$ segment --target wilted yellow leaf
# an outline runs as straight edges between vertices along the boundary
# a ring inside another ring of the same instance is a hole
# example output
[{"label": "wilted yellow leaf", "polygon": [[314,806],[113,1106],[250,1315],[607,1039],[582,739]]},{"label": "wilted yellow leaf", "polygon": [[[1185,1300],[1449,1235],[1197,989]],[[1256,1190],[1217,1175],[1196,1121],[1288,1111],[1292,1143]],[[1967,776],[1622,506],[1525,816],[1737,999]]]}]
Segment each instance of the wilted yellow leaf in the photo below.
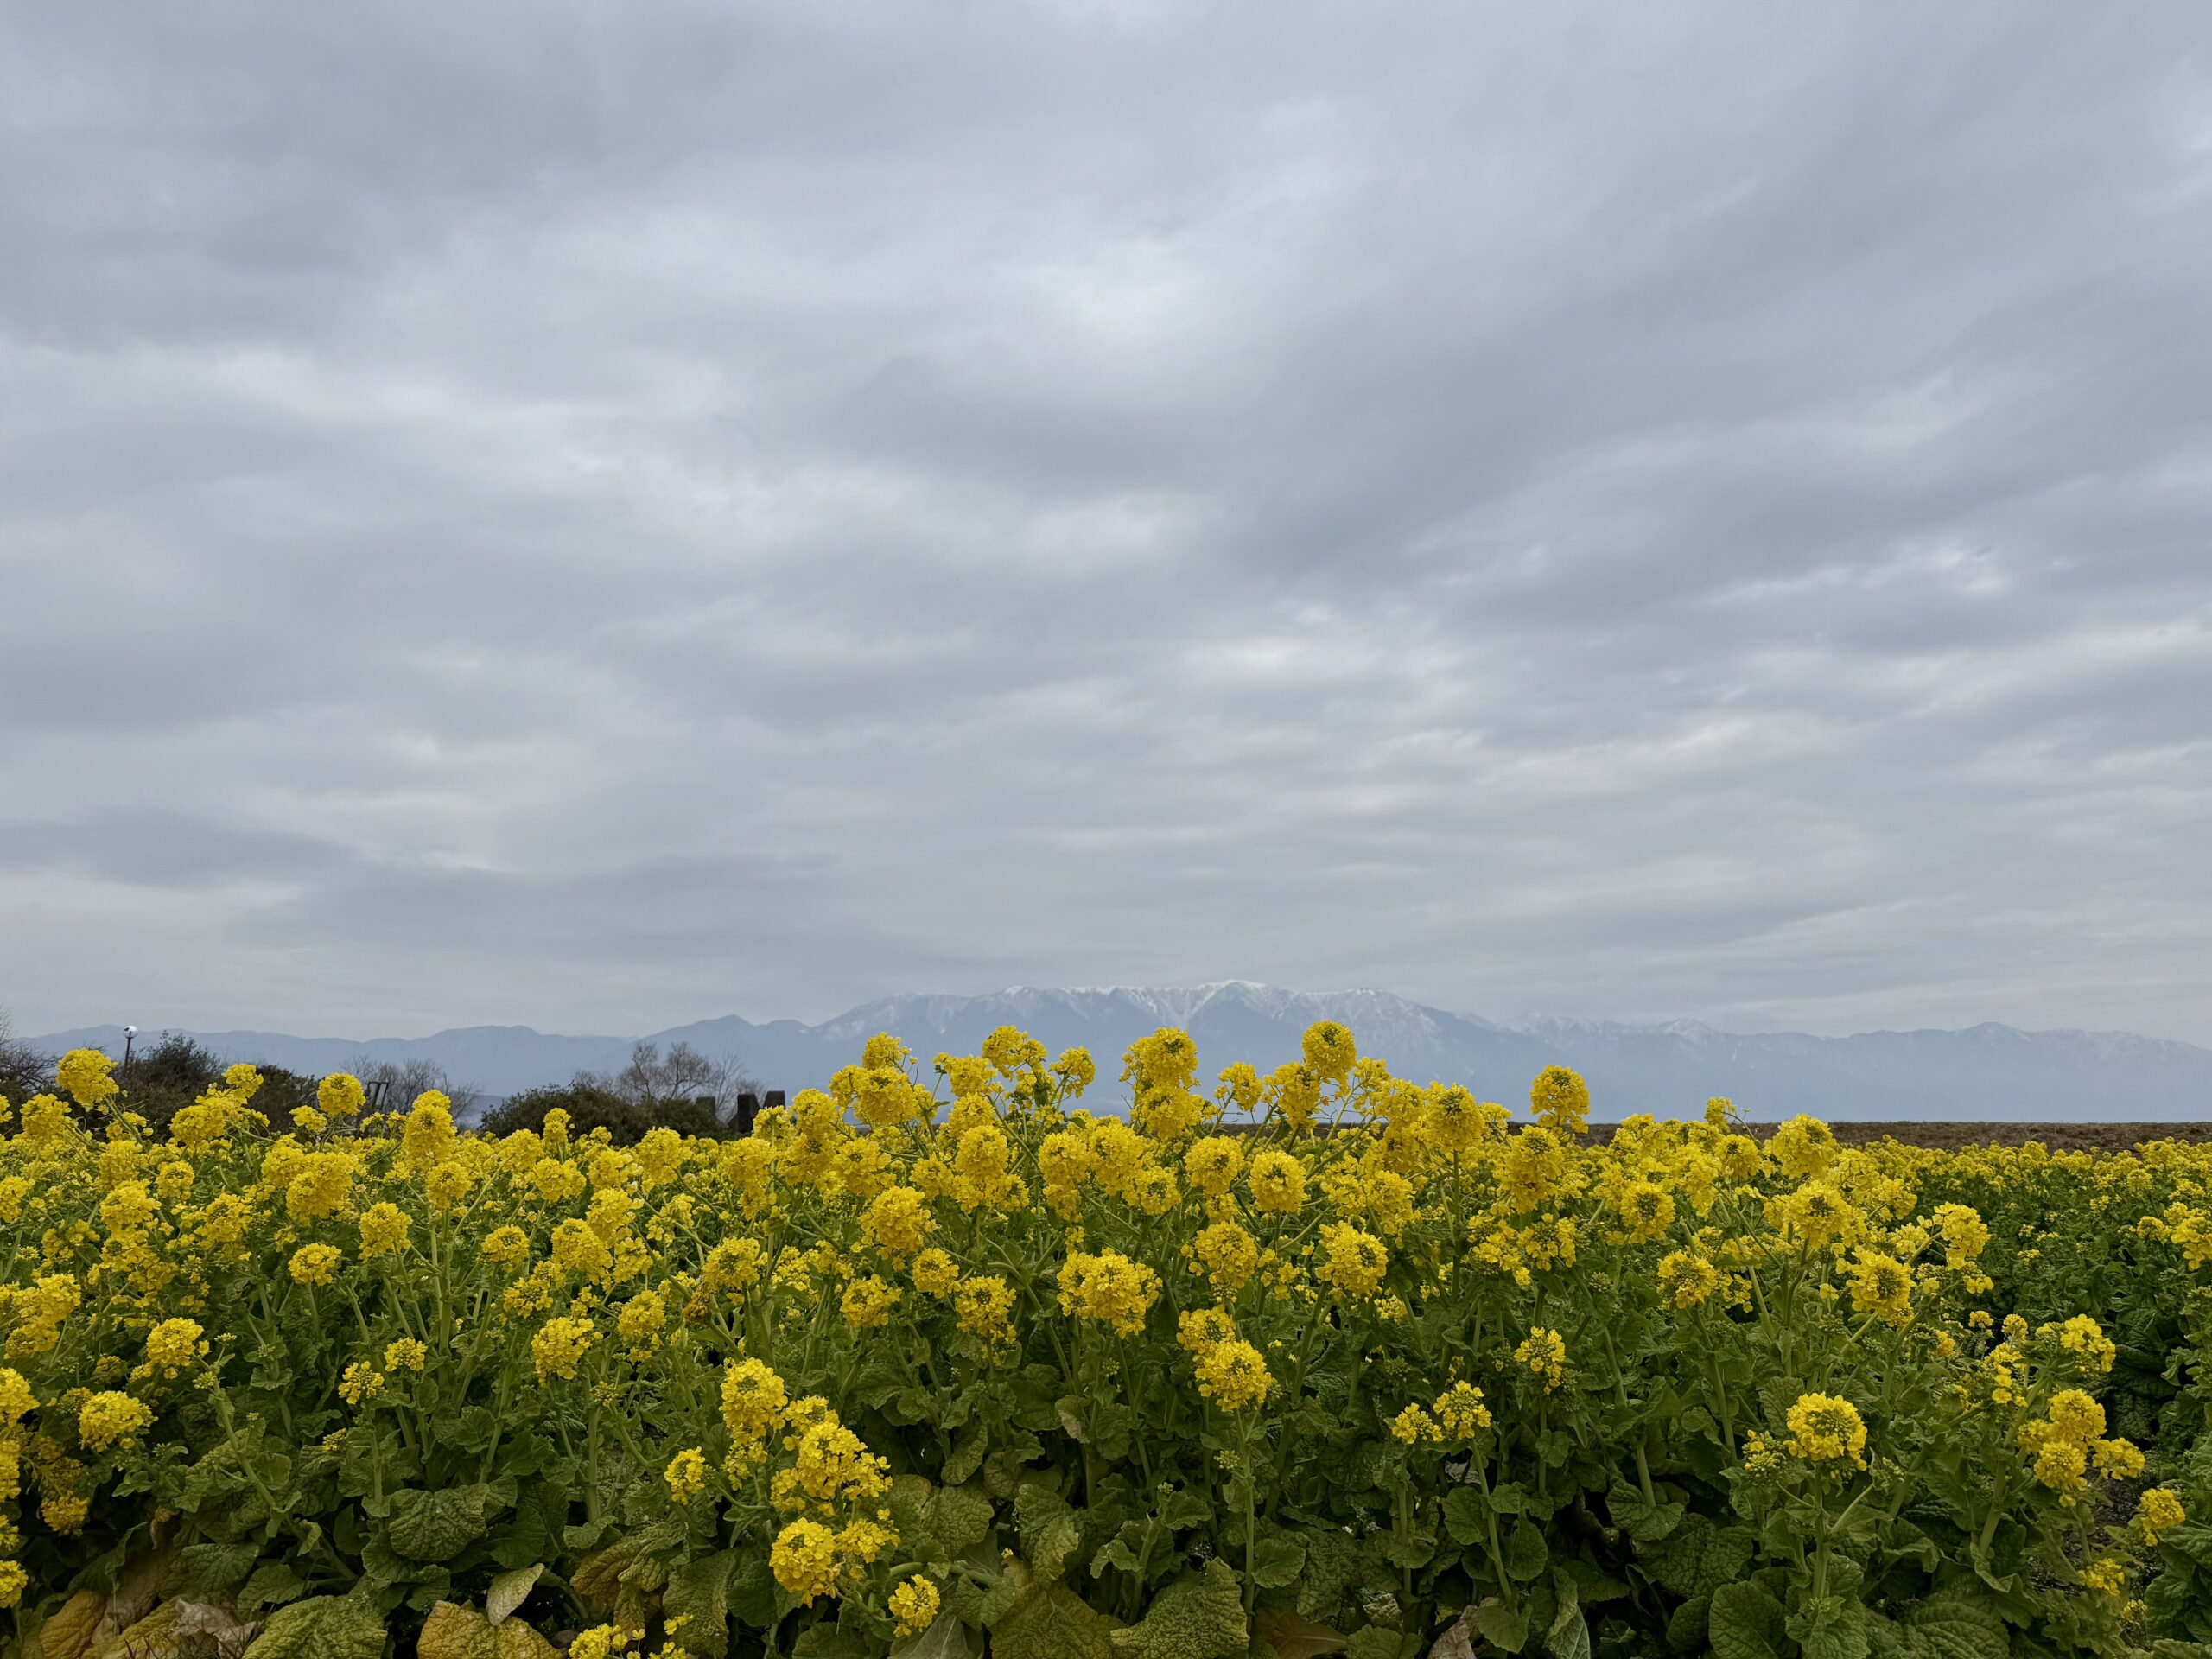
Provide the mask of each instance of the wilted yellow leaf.
[{"label": "wilted yellow leaf", "polygon": [[544,1571],[543,1563],[531,1567],[502,1573],[494,1579],[486,1594],[485,1613],[493,1625],[496,1628],[522,1605]]},{"label": "wilted yellow leaf", "polygon": [[39,1630],[39,1639],[45,1659],[88,1659],[92,1636],[105,1608],[105,1598],[99,1592],[86,1588],[75,1592],[46,1619]]},{"label": "wilted yellow leaf", "polygon": [[493,1627],[483,1614],[473,1609],[442,1600],[435,1605],[421,1631],[416,1651],[422,1659],[496,1659],[497,1648]]},{"label": "wilted yellow leaf", "polygon": [[559,1652],[545,1637],[523,1620],[510,1616],[496,1627],[496,1659],[559,1659]]},{"label": "wilted yellow leaf", "polygon": [[181,1651],[181,1640],[175,1629],[180,1609],[177,1602],[164,1603],[94,1650],[94,1659],[177,1659]]}]

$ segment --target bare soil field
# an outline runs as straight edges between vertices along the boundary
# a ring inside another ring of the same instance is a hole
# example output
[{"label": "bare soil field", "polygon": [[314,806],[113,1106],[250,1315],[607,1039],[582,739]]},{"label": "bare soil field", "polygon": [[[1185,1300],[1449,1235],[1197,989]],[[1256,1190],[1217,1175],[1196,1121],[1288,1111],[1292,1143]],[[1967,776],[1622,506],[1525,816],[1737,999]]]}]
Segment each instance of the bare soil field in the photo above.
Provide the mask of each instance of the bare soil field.
[{"label": "bare soil field", "polygon": [[[2193,1141],[2212,1141],[2212,1122],[2087,1122],[1884,1121],[1827,1121],[1838,1141],[1855,1146],[1891,1139],[1907,1144],[1950,1151],[1971,1146],[2018,1146],[2034,1141],[2055,1150],[2113,1152],[2128,1150],[2148,1141],[2173,1140]],[[1609,1141],[1616,1125],[1592,1124],[1588,1134],[1593,1142]],[[1768,1123],[1745,1124],[1747,1131],[1764,1138],[1778,1126]]]}]

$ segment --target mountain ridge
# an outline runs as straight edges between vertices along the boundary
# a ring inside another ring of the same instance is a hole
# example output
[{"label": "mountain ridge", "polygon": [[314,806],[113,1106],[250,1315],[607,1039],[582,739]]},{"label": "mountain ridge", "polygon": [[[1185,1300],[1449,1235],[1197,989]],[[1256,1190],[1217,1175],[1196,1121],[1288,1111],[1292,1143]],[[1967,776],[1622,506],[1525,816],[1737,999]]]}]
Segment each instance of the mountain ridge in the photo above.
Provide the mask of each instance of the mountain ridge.
[{"label": "mountain ridge", "polygon": [[[1103,1104],[1127,1044],[1162,1023],[1190,1029],[1208,1073],[1237,1059],[1268,1067],[1296,1055],[1300,1034],[1314,1019],[1337,1018],[1402,1075],[1469,1084],[1484,1096],[1519,1105],[1529,1079],[1548,1063],[1573,1065],[1591,1081],[1594,1116],[1609,1121],[1641,1111],[1694,1116],[1708,1095],[1729,1095],[1749,1116],[1764,1121],[1806,1111],[1829,1117],[2077,1121],[2103,1117],[2164,1121],[2212,1117],[2212,1049],[2123,1032],[2028,1031],[1992,1021],[1961,1029],[1884,1030],[1831,1038],[1800,1033],[1729,1033],[1694,1020],[1649,1025],[1531,1015],[1502,1022],[1433,1007],[1376,988],[1305,993],[1239,979],[1186,987],[1014,987],[977,995],[904,993],[861,1004],[819,1024],[721,1016],[631,1036],[548,1033],[521,1025],[458,1027],[417,1038],[309,1038],[245,1030],[188,1033],[226,1058],[254,1059],[313,1073],[341,1069],[361,1059],[432,1059],[456,1079],[495,1096],[566,1079],[579,1069],[619,1070],[634,1041],[686,1042],[714,1056],[734,1053],[772,1088],[818,1086],[880,1029],[899,1036],[926,1060],[940,1051],[970,1052],[999,1024],[1018,1024],[1052,1048],[1087,1046],[1101,1065]],[[47,1052],[86,1046],[121,1052],[122,1027],[105,1025],[29,1038]]]}]

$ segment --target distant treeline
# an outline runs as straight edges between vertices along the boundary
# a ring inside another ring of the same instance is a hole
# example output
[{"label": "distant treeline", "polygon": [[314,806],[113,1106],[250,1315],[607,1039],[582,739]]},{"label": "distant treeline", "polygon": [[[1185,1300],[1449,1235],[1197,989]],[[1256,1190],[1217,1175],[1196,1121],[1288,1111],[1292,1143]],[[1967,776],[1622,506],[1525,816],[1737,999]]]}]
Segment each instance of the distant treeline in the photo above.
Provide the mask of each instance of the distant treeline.
[{"label": "distant treeline", "polygon": [[[404,1110],[418,1096],[434,1090],[448,1096],[456,1118],[499,1135],[541,1126],[547,1113],[565,1110],[576,1134],[604,1128],[617,1144],[632,1144],[657,1126],[710,1138],[735,1132],[740,1096],[763,1092],[734,1057],[711,1058],[679,1041],[664,1052],[654,1043],[640,1041],[620,1071],[579,1071],[568,1084],[540,1086],[493,1102],[432,1061],[359,1060],[347,1069],[365,1084],[372,1109]],[[175,1114],[220,1082],[230,1062],[186,1033],[166,1033],[148,1038],[112,1075],[122,1090],[111,1109],[136,1113],[157,1132],[165,1131]],[[14,1036],[4,1013],[0,1013],[0,1097],[16,1103],[55,1089],[55,1060]],[[320,1079],[276,1065],[255,1064],[262,1080],[252,1105],[282,1128],[294,1109],[314,1104]]]}]

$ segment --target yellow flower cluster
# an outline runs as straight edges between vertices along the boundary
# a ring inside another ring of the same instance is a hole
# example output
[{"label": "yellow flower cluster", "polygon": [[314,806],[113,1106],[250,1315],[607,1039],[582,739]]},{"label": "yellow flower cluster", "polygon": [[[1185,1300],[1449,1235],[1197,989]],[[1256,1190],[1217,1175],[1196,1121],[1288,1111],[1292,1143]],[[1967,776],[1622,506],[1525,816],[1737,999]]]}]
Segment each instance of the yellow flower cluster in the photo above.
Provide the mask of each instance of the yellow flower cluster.
[{"label": "yellow flower cluster", "polygon": [[1803,1394],[1789,1408],[1786,1415],[1788,1454],[1812,1465],[1841,1465],[1861,1470],[1866,1466],[1865,1451],[1868,1436],[1859,1409],[1848,1400],[1822,1393]]},{"label": "yellow flower cluster", "polygon": [[1393,1438],[1408,1446],[1427,1444],[1463,1447],[1472,1444],[1479,1434],[1493,1426],[1494,1420],[1481,1389],[1464,1381],[1453,1382],[1434,1402],[1433,1411],[1416,1404],[1408,1405],[1392,1421],[1389,1428]]},{"label": "yellow flower cluster", "polygon": [[1159,1274],[1115,1249],[1095,1253],[1071,1253],[1058,1274],[1059,1303],[1063,1313],[1100,1322],[1123,1337],[1135,1336],[1142,1330],[1147,1314],[1160,1292]]},{"label": "yellow flower cluster", "polygon": [[2033,1458],[2036,1480],[2060,1495],[2062,1503],[2075,1504],[2086,1490],[2090,1468],[2103,1476],[2126,1479],[2141,1473],[2145,1463],[2142,1452],[2126,1439],[2104,1437],[2107,1421],[2103,1406],[2084,1390],[2069,1388],[2050,1397],[2043,1417],[2022,1423],[2018,1431],[2018,1445]]},{"label": "yellow flower cluster", "polygon": [[1558,1330],[1532,1326],[1529,1336],[1516,1347],[1513,1356],[1516,1363],[1529,1369],[1542,1382],[1546,1393],[1558,1389],[1564,1380],[1567,1357],[1565,1338]]},{"label": "yellow flower cluster", "polygon": [[940,1603],[939,1593],[935,1585],[920,1575],[910,1575],[891,1592],[887,1606],[895,1623],[895,1634],[903,1638],[918,1636],[936,1620]]}]

